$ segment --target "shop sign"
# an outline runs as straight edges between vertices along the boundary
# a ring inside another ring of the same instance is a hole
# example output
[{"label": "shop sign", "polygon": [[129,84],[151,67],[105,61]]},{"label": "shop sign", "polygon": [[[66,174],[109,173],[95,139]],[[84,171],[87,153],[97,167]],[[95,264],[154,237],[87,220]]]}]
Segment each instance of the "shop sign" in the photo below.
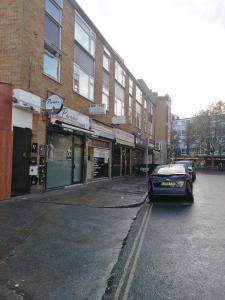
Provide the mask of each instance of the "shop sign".
[{"label": "shop sign", "polygon": [[96,122],[92,120],[91,124],[91,128],[94,132],[96,136],[102,137],[106,137],[105,138],[113,140],[114,138],[114,133],[113,128],[100,124],[99,124]]},{"label": "shop sign", "polygon": [[104,104],[91,104],[90,108],[89,106],[89,111],[90,115],[99,115],[106,114],[106,105]]},{"label": "shop sign", "polygon": [[146,147],[146,140],[143,139],[138,136],[135,137],[135,142],[137,146]]},{"label": "shop sign", "polygon": [[77,126],[85,129],[89,129],[90,125],[89,121],[89,117],[81,113],[71,109],[64,107],[63,108],[60,112],[56,117],[56,119],[62,122],[73,125],[73,126]]},{"label": "shop sign", "polygon": [[126,117],[124,116],[114,116],[112,119],[112,124],[126,124]]},{"label": "shop sign", "polygon": [[62,110],[63,106],[63,100],[60,96],[56,95],[52,95],[48,97],[46,101],[46,112],[50,114],[50,113],[53,114],[57,114]]},{"label": "shop sign", "polygon": [[12,98],[13,106],[17,107],[21,109],[27,110],[27,111],[40,113],[41,105],[41,98],[29,92],[25,91],[21,89],[13,89],[13,93]]},{"label": "shop sign", "polygon": [[121,140],[134,144],[134,135],[131,134],[125,131],[121,130],[117,128],[115,130],[115,138]]}]

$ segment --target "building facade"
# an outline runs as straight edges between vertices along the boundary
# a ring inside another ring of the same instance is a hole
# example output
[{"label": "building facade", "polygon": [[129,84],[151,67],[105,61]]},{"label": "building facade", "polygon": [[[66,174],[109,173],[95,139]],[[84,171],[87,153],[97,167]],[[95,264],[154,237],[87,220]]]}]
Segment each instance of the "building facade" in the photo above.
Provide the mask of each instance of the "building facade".
[{"label": "building facade", "polygon": [[[49,0],[37,1],[14,0],[1,2],[0,39],[1,44],[0,57],[0,89],[5,88],[5,83],[12,85],[11,95],[9,91],[7,100],[2,95],[0,102],[6,102],[12,112],[10,117],[12,136],[5,137],[7,144],[11,138],[12,150],[12,167],[8,163],[8,170],[12,169],[11,174],[11,195],[17,195],[85,182],[103,178],[108,178],[135,174],[137,166],[145,161],[153,162],[153,150],[155,142],[155,120],[154,116],[157,104],[139,81],[130,72],[119,55],[114,50],[76,2],[72,0]],[[61,105],[57,111],[56,106]],[[148,154],[146,158],[146,148]]]},{"label": "building facade", "polygon": [[174,154],[176,154],[176,156],[184,156],[188,154],[188,147],[186,141],[186,129],[188,125],[191,121],[191,118],[185,118],[181,119],[176,116],[174,116],[172,122],[172,132],[174,141],[176,141],[172,146]]},{"label": "building facade", "polygon": [[159,96],[157,97],[157,101],[155,119],[155,146],[156,150],[158,150],[156,155],[155,156],[155,163],[158,164],[162,164],[168,163],[170,158],[171,138],[171,100],[168,94],[164,96]]}]

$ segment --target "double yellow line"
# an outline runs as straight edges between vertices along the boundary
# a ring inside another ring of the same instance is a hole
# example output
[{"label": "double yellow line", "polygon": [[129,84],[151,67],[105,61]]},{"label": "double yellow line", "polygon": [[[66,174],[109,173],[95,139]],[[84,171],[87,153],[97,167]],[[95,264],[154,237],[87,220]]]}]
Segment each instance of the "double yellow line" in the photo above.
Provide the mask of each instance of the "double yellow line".
[{"label": "double yellow line", "polygon": [[124,287],[124,292],[122,298],[123,300],[127,300],[129,294],[130,288],[132,284],[135,272],[137,265],[138,259],[140,255],[140,251],[143,243],[150,217],[153,205],[151,204],[150,204],[145,213],[139,230],[137,235],[134,241],[134,243],[127,261],[121,278],[116,291],[114,298],[114,300],[119,300],[120,298],[121,292]]}]

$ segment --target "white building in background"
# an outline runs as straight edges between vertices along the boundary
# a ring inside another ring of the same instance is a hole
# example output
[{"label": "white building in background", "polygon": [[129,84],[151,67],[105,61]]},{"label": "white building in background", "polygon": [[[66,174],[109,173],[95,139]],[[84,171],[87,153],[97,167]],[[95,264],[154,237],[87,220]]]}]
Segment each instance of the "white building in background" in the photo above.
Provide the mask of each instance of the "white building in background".
[{"label": "white building in background", "polygon": [[177,148],[179,148],[180,155],[186,155],[187,153],[187,145],[185,139],[186,141],[186,131],[187,125],[191,122],[191,118],[187,118],[179,119],[179,118],[175,116],[172,121],[172,131],[174,135],[174,138],[177,134],[177,138],[178,142]]}]

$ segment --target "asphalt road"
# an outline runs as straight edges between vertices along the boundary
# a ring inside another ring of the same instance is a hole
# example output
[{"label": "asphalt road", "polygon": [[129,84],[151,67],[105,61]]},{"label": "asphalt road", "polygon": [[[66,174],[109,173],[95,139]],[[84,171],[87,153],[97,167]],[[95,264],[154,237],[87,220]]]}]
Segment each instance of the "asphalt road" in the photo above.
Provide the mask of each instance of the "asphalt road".
[{"label": "asphalt road", "polygon": [[195,201],[193,205],[183,202],[179,199],[169,203],[166,201],[149,204],[143,206],[130,232],[125,246],[120,254],[119,260],[113,270],[104,299],[142,299],[199,299],[219,300],[225,299],[225,174],[198,173],[196,182],[194,184],[194,195]]}]

